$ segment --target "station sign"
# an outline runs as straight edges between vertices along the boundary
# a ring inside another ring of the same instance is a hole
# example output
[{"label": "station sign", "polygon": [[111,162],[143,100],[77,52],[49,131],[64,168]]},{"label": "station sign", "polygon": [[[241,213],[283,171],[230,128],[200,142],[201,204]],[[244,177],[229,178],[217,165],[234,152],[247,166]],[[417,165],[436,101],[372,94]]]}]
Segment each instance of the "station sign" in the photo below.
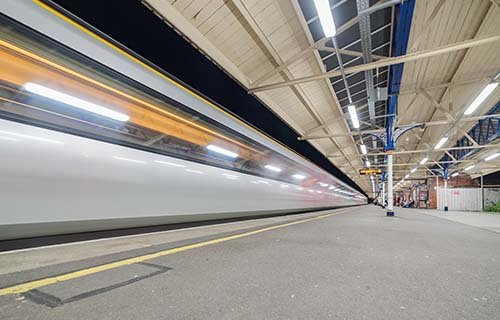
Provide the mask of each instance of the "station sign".
[{"label": "station sign", "polygon": [[363,168],[365,169],[360,169],[359,172],[360,175],[375,175],[382,174],[382,169],[377,169],[367,168]]}]

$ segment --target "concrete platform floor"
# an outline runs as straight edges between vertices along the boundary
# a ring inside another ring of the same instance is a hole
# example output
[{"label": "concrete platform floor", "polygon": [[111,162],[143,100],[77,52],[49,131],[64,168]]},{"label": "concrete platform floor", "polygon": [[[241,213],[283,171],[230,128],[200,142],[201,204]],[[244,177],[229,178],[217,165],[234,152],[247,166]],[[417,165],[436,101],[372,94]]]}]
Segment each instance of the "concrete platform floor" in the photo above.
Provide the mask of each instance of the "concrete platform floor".
[{"label": "concrete platform floor", "polygon": [[486,229],[500,233],[500,214],[496,213],[480,212],[452,211],[433,210],[419,209],[407,209],[410,210],[418,210],[419,212],[449,220],[481,228]]},{"label": "concrete platform floor", "polygon": [[[396,218],[386,218],[384,209],[370,206],[326,212],[281,217],[280,221],[261,219],[220,226],[184,231],[169,240],[170,235],[156,234],[154,241],[145,236],[116,239],[99,241],[100,248],[94,246],[89,254],[84,243],[0,255],[0,265],[14,265],[0,276],[0,294],[19,284],[26,292],[0,295],[0,319],[7,319],[500,319],[500,233],[443,219],[413,210],[396,210]],[[36,282],[32,290],[22,284],[37,279],[46,279]],[[52,281],[57,274],[73,275]],[[47,254],[43,264],[31,259],[39,259]],[[13,273],[17,262],[22,270]],[[93,266],[107,266],[99,271]],[[64,259],[65,252],[72,258]],[[35,268],[27,268],[30,262]]]}]

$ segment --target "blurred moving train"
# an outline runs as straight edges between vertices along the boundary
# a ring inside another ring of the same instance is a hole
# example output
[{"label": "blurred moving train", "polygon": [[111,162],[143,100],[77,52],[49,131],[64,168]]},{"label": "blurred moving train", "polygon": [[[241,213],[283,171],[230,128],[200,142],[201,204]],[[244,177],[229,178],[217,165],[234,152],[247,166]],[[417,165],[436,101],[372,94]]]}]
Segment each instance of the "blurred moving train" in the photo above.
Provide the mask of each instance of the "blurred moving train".
[{"label": "blurred moving train", "polygon": [[170,78],[163,72],[84,24],[48,1],[29,1],[5,0],[0,3],[0,176],[0,240],[48,235],[267,214],[296,212],[316,209],[365,204],[367,200],[365,196],[328,173],[219,108],[215,104]]}]

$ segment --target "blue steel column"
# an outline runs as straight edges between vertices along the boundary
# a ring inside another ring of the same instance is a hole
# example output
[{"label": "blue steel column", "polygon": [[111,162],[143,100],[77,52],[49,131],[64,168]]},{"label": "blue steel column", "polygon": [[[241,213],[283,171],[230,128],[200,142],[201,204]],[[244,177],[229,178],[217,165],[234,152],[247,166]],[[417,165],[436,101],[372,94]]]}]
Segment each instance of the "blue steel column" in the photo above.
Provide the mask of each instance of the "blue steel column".
[{"label": "blue steel column", "polygon": [[[387,216],[394,216],[393,201],[393,153],[395,146],[394,132],[396,120],[398,97],[403,69],[404,64],[398,64],[390,67],[390,76],[389,95],[387,110],[388,116],[386,122],[386,147],[387,159],[388,197]],[[392,56],[400,56],[405,54],[407,50],[407,46],[409,38],[411,25],[415,2],[414,0],[409,0],[396,7],[396,13],[393,22],[395,26],[393,30],[393,49]]]},{"label": "blue steel column", "polygon": [[387,211],[386,215],[389,216],[394,216],[394,212],[393,205],[394,201],[393,196],[393,157],[392,152],[388,153],[387,157],[388,177],[388,192],[387,199],[388,203],[387,207]]},{"label": "blue steel column", "polygon": [[394,212],[393,205],[394,201],[393,196],[393,152],[395,148],[394,139],[394,133],[395,117],[397,106],[397,96],[390,96],[388,103],[388,111],[389,117],[387,118],[386,129],[386,144],[387,162],[388,194],[387,198],[388,203],[386,216],[394,216]]}]

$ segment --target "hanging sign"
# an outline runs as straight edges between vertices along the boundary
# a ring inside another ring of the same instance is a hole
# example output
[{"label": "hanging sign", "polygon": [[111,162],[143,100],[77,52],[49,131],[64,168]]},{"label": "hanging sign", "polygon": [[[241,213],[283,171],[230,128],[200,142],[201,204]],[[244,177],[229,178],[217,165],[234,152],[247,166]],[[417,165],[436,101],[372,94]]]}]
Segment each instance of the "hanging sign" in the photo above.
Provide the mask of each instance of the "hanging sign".
[{"label": "hanging sign", "polygon": [[365,169],[360,169],[359,172],[360,175],[377,175],[382,173],[382,169],[377,169],[367,168],[363,168]]}]

